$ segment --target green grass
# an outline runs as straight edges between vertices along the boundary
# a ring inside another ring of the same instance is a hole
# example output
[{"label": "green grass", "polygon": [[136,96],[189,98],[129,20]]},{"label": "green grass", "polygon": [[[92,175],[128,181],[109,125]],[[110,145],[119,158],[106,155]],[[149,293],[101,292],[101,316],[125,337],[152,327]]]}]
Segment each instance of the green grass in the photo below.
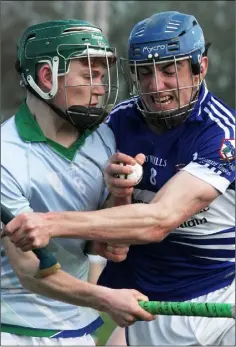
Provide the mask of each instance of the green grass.
[{"label": "green grass", "polygon": [[115,328],[116,328],[116,324],[115,323],[107,314],[103,313],[101,313],[101,316],[104,321],[104,325],[96,331],[96,337],[98,341],[98,345],[100,346],[104,346]]}]

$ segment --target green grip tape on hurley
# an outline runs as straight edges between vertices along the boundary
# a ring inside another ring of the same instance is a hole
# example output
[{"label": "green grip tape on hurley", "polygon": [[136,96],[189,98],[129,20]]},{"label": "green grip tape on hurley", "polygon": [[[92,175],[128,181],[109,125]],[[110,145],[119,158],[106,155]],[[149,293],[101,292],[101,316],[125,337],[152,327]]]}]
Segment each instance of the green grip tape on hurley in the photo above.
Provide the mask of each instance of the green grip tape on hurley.
[{"label": "green grip tape on hurley", "polygon": [[235,318],[235,309],[232,304],[224,303],[207,303],[185,302],[180,302],[148,301],[139,301],[139,305],[145,310],[150,313],[156,315],[166,315],[189,316],[214,317],[224,318],[223,317],[231,318]]}]

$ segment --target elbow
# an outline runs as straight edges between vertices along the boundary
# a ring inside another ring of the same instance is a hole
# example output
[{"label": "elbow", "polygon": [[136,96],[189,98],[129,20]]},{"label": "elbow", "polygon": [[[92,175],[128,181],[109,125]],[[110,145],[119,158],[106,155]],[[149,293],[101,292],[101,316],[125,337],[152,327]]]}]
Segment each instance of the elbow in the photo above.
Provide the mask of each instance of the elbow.
[{"label": "elbow", "polygon": [[20,277],[19,278],[20,282],[23,288],[24,288],[29,291],[37,294],[41,294],[40,285],[40,283],[38,279],[37,278],[30,275],[25,275]]},{"label": "elbow", "polygon": [[[158,211],[155,207],[154,220],[154,224],[150,231],[148,235],[149,239],[148,241],[151,242],[160,242],[164,240],[172,230],[173,230],[179,225],[178,220],[179,220],[178,216],[171,215],[166,208],[166,210]],[[157,215],[156,211],[160,212]]]},{"label": "elbow", "polygon": [[23,271],[19,270],[16,273],[17,276],[22,286],[23,287],[27,290],[33,292],[35,287],[35,283],[36,279],[33,274],[27,273]]},{"label": "elbow", "polygon": [[29,278],[26,278],[29,276],[18,276],[20,282],[23,288],[24,288],[29,291],[33,291],[32,290],[30,283],[31,282]]}]

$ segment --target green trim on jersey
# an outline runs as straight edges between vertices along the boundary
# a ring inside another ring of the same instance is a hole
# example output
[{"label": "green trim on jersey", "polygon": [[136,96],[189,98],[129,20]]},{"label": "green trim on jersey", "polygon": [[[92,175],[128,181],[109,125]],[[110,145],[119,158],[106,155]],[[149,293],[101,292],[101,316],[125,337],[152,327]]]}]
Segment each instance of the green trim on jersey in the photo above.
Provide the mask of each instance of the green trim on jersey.
[{"label": "green trim on jersey", "polygon": [[15,122],[19,135],[23,141],[28,142],[45,142],[51,147],[59,154],[64,157],[72,161],[74,157],[77,150],[82,147],[84,143],[86,138],[90,135],[93,130],[86,130],[80,138],[74,142],[71,146],[67,148],[60,144],[46,137],[43,133],[36,120],[30,111],[26,103],[23,103],[20,107],[15,116]]},{"label": "green trim on jersey", "polygon": [[16,325],[5,324],[1,324],[1,332],[9,333],[12,334],[28,336],[35,337],[47,337],[49,338],[62,331],[60,330],[40,329],[25,327],[20,326]]}]

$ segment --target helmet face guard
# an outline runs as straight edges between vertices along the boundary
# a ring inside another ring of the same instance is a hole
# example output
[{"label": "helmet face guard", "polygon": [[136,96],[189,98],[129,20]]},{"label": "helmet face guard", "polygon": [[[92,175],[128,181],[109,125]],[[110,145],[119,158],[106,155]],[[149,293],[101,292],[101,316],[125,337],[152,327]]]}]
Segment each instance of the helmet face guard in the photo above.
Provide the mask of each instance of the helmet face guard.
[{"label": "helmet face guard", "polygon": [[[76,20],[66,20],[64,21],[55,21],[38,24],[28,28],[24,34],[18,47],[17,69],[21,76],[23,85],[35,95],[47,103],[59,115],[81,130],[91,129],[103,122],[107,116],[106,109],[115,104],[118,93],[118,71],[116,55],[116,50],[110,47],[105,37],[100,29],[87,22]],[[87,62],[89,70],[90,79],[87,84],[68,85],[67,80],[67,75],[70,68],[70,64],[73,59],[80,59]],[[99,59],[105,67],[105,76],[99,86],[103,87],[105,91],[104,97],[102,96],[98,106],[91,105],[92,95],[93,88],[99,85],[94,83],[92,71],[92,60]],[[45,93],[37,84],[36,72],[38,64],[42,64],[47,63],[51,67],[52,75],[52,89]],[[69,106],[67,102],[68,98],[68,90],[73,87],[85,87],[90,93],[90,101],[86,103],[86,107],[82,105],[75,105]],[[56,94],[58,89],[58,76],[65,76],[64,80],[65,100],[66,109],[62,110],[56,107],[53,103],[53,98]]]},{"label": "helmet face guard", "polygon": [[[65,74],[64,84],[65,96],[66,111],[71,123],[81,129],[90,129],[97,126],[107,118],[108,114],[108,108],[115,104],[117,99],[119,83],[118,68],[116,57],[116,50],[110,51],[105,48],[101,50],[99,47],[87,45],[86,48],[80,56],[68,57],[65,61],[65,69],[68,65],[68,71],[71,62],[75,59],[78,59],[82,61],[87,65],[89,72],[89,79],[88,83],[81,84],[74,84],[72,85],[67,82],[67,74]],[[68,90],[76,87],[83,87],[87,89],[89,94],[88,98],[89,100],[87,106],[77,105],[68,106]],[[92,67],[93,69],[93,62],[97,60],[101,62],[105,70],[101,83],[95,83],[94,81]],[[99,97],[99,102],[96,107],[92,105],[93,87],[102,87],[104,90],[104,95]],[[60,55],[60,46],[57,53]]]},{"label": "helmet face guard", "polygon": [[[199,73],[198,83],[194,83],[194,76],[191,74],[191,83],[187,85],[181,86],[180,85],[177,66],[178,62],[185,60],[189,65],[191,70],[191,62],[192,58],[191,55],[182,58],[178,57],[179,58],[173,57],[172,59],[164,60],[166,59],[160,60],[150,59],[150,61],[140,62],[135,61],[131,62],[126,59],[121,59],[122,69],[128,83],[131,95],[134,96],[138,95],[140,99],[137,103],[138,108],[146,119],[153,125],[157,126],[162,124],[167,129],[171,128],[181,123],[185,120],[187,114],[193,110],[197,100],[198,92],[202,82]],[[158,66],[166,63],[173,63],[175,72],[174,74],[176,88],[159,90],[158,81],[160,73],[158,69]],[[165,97],[166,94],[171,94],[174,93],[178,96],[178,102],[177,106],[173,108],[165,109],[161,101],[157,103],[160,110],[158,111],[151,110],[146,100],[150,97],[160,100]],[[156,91],[148,92],[142,89],[140,81],[141,77],[140,77],[139,69],[143,67],[148,67],[152,71],[155,81]],[[190,96],[187,103],[181,104],[181,93],[185,90],[190,90]]]},{"label": "helmet face guard", "polygon": [[[122,68],[128,83],[131,95],[139,95],[140,99],[137,103],[138,107],[147,121],[155,126],[159,126],[165,129],[171,128],[183,122],[189,113],[193,110],[194,106],[197,101],[199,88],[202,82],[200,78],[200,64],[202,56],[205,50],[205,44],[202,31],[196,20],[193,16],[181,14],[170,10],[169,12],[159,13],[137,24],[131,32],[129,40],[128,59],[121,59]],[[172,89],[167,89],[163,90],[159,88],[158,83],[160,71],[158,68],[164,64],[172,64],[174,69],[175,82]],[[186,85],[181,85],[177,65],[182,61],[188,61],[191,78],[191,82]],[[143,90],[141,80],[143,78],[139,73],[145,67],[151,71],[155,86],[151,92]],[[164,99],[166,95],[173,93],[177,95],[178,104],[173,108],[169,108],[163,107],[164,103],[169,103]],[[158,112],[150,108],[147,101],[149,98],[155,98],[155,103],[158,99]],[[181,95],[185,90],[189,91],[189,100],[181,104]],[[198,75],[197,84],[196,81],[195,75]]]}]

